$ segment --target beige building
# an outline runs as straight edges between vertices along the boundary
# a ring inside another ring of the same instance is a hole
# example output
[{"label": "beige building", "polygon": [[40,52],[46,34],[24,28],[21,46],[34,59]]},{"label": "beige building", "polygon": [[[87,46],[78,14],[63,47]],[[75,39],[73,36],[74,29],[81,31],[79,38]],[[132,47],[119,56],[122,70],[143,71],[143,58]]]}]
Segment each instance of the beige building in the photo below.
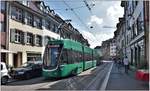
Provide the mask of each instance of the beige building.
[{"label": "beige building", "polygon": [[7,3],[7,7],[6,12],[8,12],[7,17],[8,17],[6,21],[7,21],[7,40],[7,45],[6,49],[9,51],[11,51],[6,57],[6,63],[14,67],[18,67],[22,64],[28,61],[42,61],[42,57],[44,49],[44,47],[50,39],[58,39],[60,38],[59,33],[57,27],[58,26],[60,22],[55,19],[54,14],[55,16],[54,12],[50,12],[49,8],[45,8],[45,9],[47,13],[45,13],[42,11],[41,7],[44,7],[44,3],[43,2],[21,1],[17,1],[13,2],[9,1]]},{"label": "beige building", "polygon": [[[59,24],[59,22],[54,19],[56,18],[52,18],[54,13],[53,12],[49,12],[52,14],[50,15],[49,16],[47,12],[47,16],[45,17],[43,12],[40,9],[40,7],[43,7],[41,3],[35,2],[27,2],[29,3],[21,2],[9,2],[9,6],[10,6],[8,10],[9,13],[8,22],[9,27],[8,28],[9,33],[8,48],[9,51],[12,51],[12,53],[9,53],[8,56],[7,63],[12,66],[14,67],[18,67],[22,64],[28,61],[42,61],[42,57],[44,49],[44,47],[48,41],[48,40],[53,39],[58,39],[60,38],[59,33],[57,27]],[[33,6],[35,10],[31,9]],[[37,6],[40,5],[39,7]],[[48,12],[50,11],[46,11]]]},{"label": "beige building", "polygon": [[[5,23],[1,23],[1,25],[5,25],[5,29],[2,30],[5,31],[0,33],[3,34],[3,35],[1,39],[2,43],[1,42],[1,47],[3,47],[4,51],[8,52],[10,53],[3,53],[1,61],[3,61],[10,65],[14,67],[18,67],[22,65],[24,63],[28,61],[42,61],[42,59],[44,51],[46,45],[49,40],[60,39],[66,38],[74,40],[86,45],[89,46],[88,42],[87,40],[83,38],[82,34],[69,23],[64,20],[52,10],[47,6],[45,5],[43,1],[27,1],[23,0],[25,1],[3,1],[2,6],[5,6],[5,9],[2,10],[6,13],[5,18],[1,18],[1,20],[3,19]],[[1,13],[1,17],[5,15]]]}]

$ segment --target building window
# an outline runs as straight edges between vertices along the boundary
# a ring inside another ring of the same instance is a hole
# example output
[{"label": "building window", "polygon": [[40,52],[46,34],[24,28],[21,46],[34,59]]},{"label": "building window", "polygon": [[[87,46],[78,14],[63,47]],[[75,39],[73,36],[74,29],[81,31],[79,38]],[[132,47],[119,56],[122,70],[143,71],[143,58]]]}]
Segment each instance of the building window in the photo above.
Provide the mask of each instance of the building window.
[{"label": "building window", "polygon": [[46,21],[45,24],[45,28],[49,30],[50,30],[50,22]]},{"label": "building window", "polygon": [[27,24],[29,25],[33,25],[33,18],[32,14],[28,13],[27,14]]},{"label": "building window", "polygon": [[14,7],[12,7],[11,14],[11,18],[22,22],[23,18],[23,11],[21,9]]},{"label": "building window", "polygon": [[143,14],[142,11],[137,19],[137,30],[138,34],[142,32],[143,30],[144,32],[144,23]]},{"label": "building window", "polygon": [[1,11],[5,11],[5,1],[0,1],[1,9]]},{"label": "building window", "polygon": [[42,29],[42,20],[38,17],[34,17],[34,26],[38,28]]},{"label": "building window", "polygon": [[5,32],[4,26],[4,22],[0,22],[0,26],[1,30],[0,29],[1,32]]},{"label": "building window", "polygon": [[135,5],[137,6],[138,5],[138,1],[135,1]]},{"label": "building window", "polygon": [[47,45],[47,43],[52,39],[48,36],[45,36],[45,45]]},{"label": "building window", "polygon": [[32,44],[33,36],[31,33],[27,33],[27,44]]},{"label": "building window", "polygon": [[54,24],[53,23],[52,30],[53,32],[58,33],[59,31],[58,32],[58,27]]},{"label": "building window", "polygon": [[55,29],[56,25],[54,23],[52,30],[54,33],[55,31]]},{"label": "building window", "polygon": [[29,1],[25,0],[21,1],[21,0],[16,1],[26,6],[29,6]]},{"label": "building window", "polygon": [[36,45],[38,46],[42,46],[42,37],[39,35],[37,35],[36,38]]},{"label": "building window", "polygon": [[17,43],[21,43],[21,36],[22,32],[18,30],[15,30],[15,42]]},{"label": "building window", "polygon": [[137,35],[137,31],[136,27],[137,29],[135,22],[132,26],[132,39],[136,37],[135,36]]}]

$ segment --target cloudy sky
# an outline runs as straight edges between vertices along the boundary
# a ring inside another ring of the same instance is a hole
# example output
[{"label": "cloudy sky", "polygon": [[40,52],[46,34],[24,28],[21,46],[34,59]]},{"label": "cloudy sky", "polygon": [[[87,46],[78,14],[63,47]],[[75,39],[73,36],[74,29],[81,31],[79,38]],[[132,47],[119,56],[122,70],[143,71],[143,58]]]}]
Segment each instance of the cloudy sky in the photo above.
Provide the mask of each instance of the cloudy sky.
[{"label": "cloudy sky", "polygon": [[[65,20],[68,19],[72,19],[71,24],[81,32],[86,39],[87,39],[93,49],[96,46],[101,45],[102,41],[113,37],[114,35],[114,33],[113,33],[116,29],[116,23],[118,22],[118,18],[123,16],[123,9],[120,5],[121,1],[97,0],[86,0],[88,4],[91,9],[90,11],[84,2],[85,0],[45,0],[45,4],[49,6],[52,9]],[[104,28],[104,26],[107,26],[112,28]]]}]

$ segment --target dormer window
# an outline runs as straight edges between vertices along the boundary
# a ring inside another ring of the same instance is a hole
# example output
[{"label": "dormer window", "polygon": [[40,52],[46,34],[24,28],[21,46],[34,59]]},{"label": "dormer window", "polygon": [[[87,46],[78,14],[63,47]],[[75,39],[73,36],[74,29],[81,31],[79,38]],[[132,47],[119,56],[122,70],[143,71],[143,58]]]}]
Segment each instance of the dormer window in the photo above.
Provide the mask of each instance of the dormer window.
[{"label": "dormer window", "polygon": [[44,3],[42,1],[40,4],[40,10],[44,12],[46,12]]},{"label": "dormer window", "polygon": [[42,27],[42,19],[38,17],[34,17],[34,26],[41,29]]},{"label": "dormer window", "polygon": [[51,27],[49,26],[51,25],[49,21],[45,21],[45,28],[49,30],[50,30]]},{"label": "dormer window", "polygon": [[46,13],[50,13],[50,10],[48,6],[46,6]]},{"label": "dormer window", "polygon": [[43,7],[44,6],[40,5],[40,8],[43,12]]},{"label": "dormer window", "polygon": [[26,6],[29,6],[29,1],[25,0],[22,1],[20,0],[18,2]]},{"label": "dormer window", "polygon": [[28,12],[26,17],[27,19],[27,24],[29,25],[33,25],[33,15],[29,13]]},{"label": "dormer window", "polygon": [[19,21],[22,21],[23,17],[23,11],[21,9],[14,7],[12,7],[11,12],[11,18]]}]

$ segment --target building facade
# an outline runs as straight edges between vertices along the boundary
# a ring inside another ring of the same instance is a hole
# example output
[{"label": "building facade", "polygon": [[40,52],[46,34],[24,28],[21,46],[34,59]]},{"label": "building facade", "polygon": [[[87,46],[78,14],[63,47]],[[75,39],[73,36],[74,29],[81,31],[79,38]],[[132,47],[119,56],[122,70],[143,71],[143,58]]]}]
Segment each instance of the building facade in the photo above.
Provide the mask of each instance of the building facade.
[{"label": "building facade", "polygon": [[93,49],[95,49],[99,55],[99,57],[102,57],[102,46],[97,46]]},{"label": "building facade", "polygon": [[[1,8],[0,17],[0,29],[1,27],[0,32],[0,38],[1,42],[0,40],[1,48],[1,49],[5,49],[6,51],[7,45],[7,41],[6,43],[7,39],[7,35],[6,37],[7,34],[6,27],[7,29],[6,24],[6,16],[7,18],[6,14],[7,16],[6,7],[6,3],[4,2],[0,2],[1,6],[0,10]],[[6,53],[1,53],[1,55],[0,55],[2,60],[0,60],[6,62],[6,55],[7,57]]]},{"label": "building facade", "polygon": [[112,59],[116,58],[116,42],[114,38],[110,41],[110,56]]},{"label": "building facade", "polygon": [[[14,67],[18,67],[24,63],[28,61],[42,61],[42,57],[44,52],[45,47],[48,41],[51,40],[57,39],[66,38],[81,42],[82,43],[88,43],[84,41],[79,41],[81,40],[85,40],[83,37],[79,39],[77,36],[81,36],[77,29],[74,28],[70,23],[66,23],[63,19],[47,6],[45,5],[43,1],[27,1],[23,0],[25,1],[2,1],[1,5],[6,7],[4,11],[6,15],[3,15],[3,12],[1,12],[1,16],[5,17],[3,21],[5,22],[1,21],[1,27],[2,25],[2,24],[7,27],[5,29],[1,30],[1,47],[6,50],[11,51],[10,53],[5,53],[5,54],[1,60],[5,61],[6,63]],[[61,30],[57,27],[63,24],[63,26]],[[3,18],[0,19],[3,20]],[[5,23],[5,24],[2,23],[6,22]]]},{"label": "building facade", "polygon": [[[143,4],[147,1],[122,1],[121,4],[122,7],[124,7],[125,26],[125,44],[126,48],[125,53],[129,60],[131,65],[135,67],[136,68],[143,68],[147,67],[148,63],[148,59],[146,62],[145,57],[145,55],[147,55],[145,51],[147,50],[146,47],[145,42],[146,44],[145,37],[145,31],[147,30],[145,26],[145,21],[144,17],[148,17],[146,18],[150,17],[144,14],[145,9],[144,11],[145,4]],[[150,1],[146,2],[149,3],[149,2]],[[149,8],[148,6],[147,8]],[[149,20],[148,18],[147,20]]]},{"label": "building facade", "polygon": [[111,38],[102,42],[102,50],[101,48],[102,52],[102,59],[107,60],[111,60],[115,58],[116,58],[116,42],[114,38]]},{"label": "building facade", "polygon": [[116,31],[114,33],[114,38],[116,41],[116,57],[122,59],[124,58],[126,54],[126,52],[125,47],[126,49],[125,44],[126,40],[125,42],[126,38],[125,40],[126,36],[125,38],[126,33],[125,28],[125,18],[123,17],[124,18],[119,18],[119,23],[117,23],[116,27],[117,27]]}]

